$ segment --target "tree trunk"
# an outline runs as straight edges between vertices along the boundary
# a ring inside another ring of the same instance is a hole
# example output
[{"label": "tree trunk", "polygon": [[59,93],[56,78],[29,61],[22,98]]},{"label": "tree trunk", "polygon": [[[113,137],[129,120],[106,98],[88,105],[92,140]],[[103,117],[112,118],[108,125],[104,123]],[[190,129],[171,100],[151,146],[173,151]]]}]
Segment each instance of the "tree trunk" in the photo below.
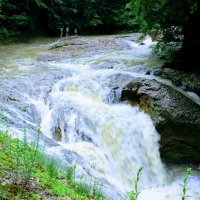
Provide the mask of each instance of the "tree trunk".
[{"label": "tree trunk", "polygon": [[183,63],[187,69],[195,70],[200,71],[200,31],[199,27],[200,11],[200,7],[198,6],[197,10],[193,13],[190,16],[183,30],[184,32],[184,38],[182,50],[183,50]]}]

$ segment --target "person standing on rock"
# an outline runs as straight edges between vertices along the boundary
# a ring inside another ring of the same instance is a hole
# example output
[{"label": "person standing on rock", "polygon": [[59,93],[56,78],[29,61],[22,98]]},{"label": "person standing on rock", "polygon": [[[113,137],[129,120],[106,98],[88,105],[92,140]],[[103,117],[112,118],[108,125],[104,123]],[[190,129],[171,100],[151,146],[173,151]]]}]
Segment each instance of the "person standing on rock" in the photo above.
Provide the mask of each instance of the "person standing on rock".
[{"label": "person standing on rock", "polygon": [[64,28],[62,26],[60,29],[60,37],[64,36],[63,35],[63,32]]},{"label": "person standing on rock", "polygon": [[67,27],[66,30],[66,38],[69,34],[69,27]]},{"label": "person standing on rock", "polygon": [[77,37],[77,28],[74,29],[74,33]]}]

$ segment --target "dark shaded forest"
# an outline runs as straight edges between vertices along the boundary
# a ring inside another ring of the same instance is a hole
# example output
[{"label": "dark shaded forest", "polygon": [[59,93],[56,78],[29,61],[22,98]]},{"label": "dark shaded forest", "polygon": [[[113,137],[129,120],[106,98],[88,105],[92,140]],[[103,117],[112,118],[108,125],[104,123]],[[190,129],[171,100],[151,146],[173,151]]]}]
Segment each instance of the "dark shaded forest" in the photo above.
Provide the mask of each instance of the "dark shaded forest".
[{"label": "dark shaded forest", "polygon": [[22,34],[49,35],[54,36],[58,36],[59,28],[68,26],[72,29],[77,28],[81,34],[93,34],[114,33],[130,29],[129,27],[128,14],[125,10],[126,0],[57,0],[28,0],[24,1],[14,0],[1,0],[1,11],[0,15],[1,23],[0,33],[1,37],[5,37],[16,36]]}]

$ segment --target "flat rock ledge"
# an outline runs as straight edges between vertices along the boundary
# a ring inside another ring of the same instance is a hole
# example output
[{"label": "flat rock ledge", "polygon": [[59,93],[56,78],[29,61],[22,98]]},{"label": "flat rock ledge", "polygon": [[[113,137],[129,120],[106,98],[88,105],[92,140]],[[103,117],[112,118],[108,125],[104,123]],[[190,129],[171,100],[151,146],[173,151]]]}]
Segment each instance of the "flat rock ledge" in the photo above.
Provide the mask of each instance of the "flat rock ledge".
[{"label": "flat rock ledge", "polygon": [[91,37],[87,36],[83,37],[84,36],[77,37],[71,36],[64,38],[62,38],[49,47],[49,51],[41,53],[38,59],[40,61],[57,61],[57,60],[74,58],[83,57],[88,57],[105,53],[109,52],[112,50],[124,50],[131,49],[130,45],[126,42],[125,42],[127,39],[131,41],[137,41],[139,37],[139,34],[135,33],[133,34],[123,35],[119,35],[113,36],[115,35],[101,36]]}]

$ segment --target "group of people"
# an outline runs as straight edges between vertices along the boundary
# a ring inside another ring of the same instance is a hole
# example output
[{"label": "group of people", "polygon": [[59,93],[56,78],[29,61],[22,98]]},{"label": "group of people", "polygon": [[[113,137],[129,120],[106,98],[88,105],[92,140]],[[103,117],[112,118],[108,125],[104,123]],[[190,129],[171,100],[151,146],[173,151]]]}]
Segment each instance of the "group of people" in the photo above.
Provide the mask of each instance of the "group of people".
[{"label": "group of people", "polygon": [[[70,34],[70,30],[69,27],[66,27],[65,30],[66,37]],[[60,28],[60,37],[63,37],[64,33],[64,28],[62,28],[64,27]],[[77,32],[77,28],[75,28],[74,31],[74,35],[78,36],[77,35],[78,33]]]}]

